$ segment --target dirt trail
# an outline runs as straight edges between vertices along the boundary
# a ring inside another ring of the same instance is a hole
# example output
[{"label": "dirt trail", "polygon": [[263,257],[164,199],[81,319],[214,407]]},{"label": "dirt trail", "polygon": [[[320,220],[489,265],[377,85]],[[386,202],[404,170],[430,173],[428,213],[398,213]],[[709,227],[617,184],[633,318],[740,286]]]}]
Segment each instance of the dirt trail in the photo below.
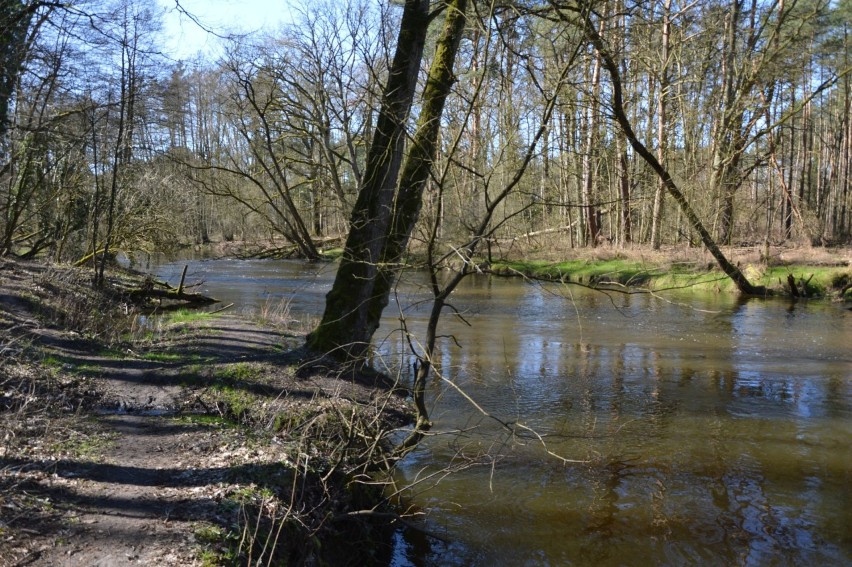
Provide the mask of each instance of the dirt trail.
[{"label": "dirt trail", "polygon": [[199,491],[196,499],[187,494],[195,489],[205,489],[220,478],[178,464],[175,457],[182,452],[181,445],[192,444],[194,438],[204,438],[203,430],[177,433],[171,425],[158,418],[123,415],[104,419],[100,422],[113,429],[116,439],[114,446],[96,463],[58,463],[53,477],[46,483],[56,494],[53,499],[69,507],[55,531],[40,534],[46,539],[35,551],[31,565],[200,565],[195,551],[194,522],[213,516],[217,503]]},{"label": "dirt trail", "polygon": [[[99,393],[100,401],[91,424],[104,447],[88,459],[48,461],[44,463],[19,462],[19,472],[29,474],[29,491],[53,505],[57,512],[31,522],[15,519],[25,540],[12,536],[11,554],[0,560],[1,565],[199,565],[193,531],[199,520],[215,517],[217,486],[226,481],[231,467],[221,460],[222,442],[233,444],[232,432],[217,423],[182,422],[174,418],[186,404],[189,391],[182,381],[187,370],[183,363],[168,364],[92,354],[85,342],[33,324],[30,330],[31,339],[43,345],[45,355],[59,358],[67,369],[84,367],[91,374],[88,386]],[[222,316],[204,328],[178,338],[163,352],[204,362],[206,366],[281,358],[281,336],[233,316]],[[8,304],[22,320],[32,321],[21,304]],[[7,459],[7,468],[15,469],[14,459]]]},{"label": "dirt trail", "polygon": [[[0,272],[0,350],[13,354],[19,364],[0,362],[0,391],[8,389],[0,416],[7,431],[0,450],[0,566],[47,566],[190,565],[215,564],[223,552],[222,543],[209,536],[239,529],[243,503],[269,490],[285,493],[300,458],[318,452],[302,444],[318,444],[307,432],[321,440],[330,416],[353,415],[352,406],[406,412],[402,400],[376,402],[377,388],[323,374],[298,370],[300,338],[286,332],[262,327],[239,316],[224,314],[192,324],[168,326],[146,350],[130,347],[108,349],[75,333],[49,325],[34,313],[35,302],[26,298],[27,277]],[[27,406],[27,390],[46,405],[36,409]],[[298,498],[311,499],[309,482]],[[298,444],[287,429],[300,432]]]}]

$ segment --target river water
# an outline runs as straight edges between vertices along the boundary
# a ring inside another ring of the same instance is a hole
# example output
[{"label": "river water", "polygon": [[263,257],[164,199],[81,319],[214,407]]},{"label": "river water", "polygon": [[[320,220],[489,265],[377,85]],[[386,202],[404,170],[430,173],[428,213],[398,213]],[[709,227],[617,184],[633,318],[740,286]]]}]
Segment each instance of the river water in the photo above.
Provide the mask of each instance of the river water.
[{"label": "river water", "polygon": [[[393,565],[831,565],[852,564],[852,311],[828,302],[748,300],[710,294],[623,295],[550,284],[536,286],[519,280],[481,276],[468,278],[451,301],[465,319],[448,315],[441,322],[440,371],[429,387],[434,433],[398,468],[399,504],[412,514],[411,527],[398,533]],[[240,309],[257,309],[286,302],[294,318],[318,317],[334,274],[334,265],[281,261],[189,261],[189,280],[205,280],[202,290]],[[421,275],[411,273],[402,284],[378,333],[377,362],[406,371],[405,343],[399,330],[400,312],[416,338],[428,309]],[[158,266],[155,273],[175,284],[186,261]]]}]

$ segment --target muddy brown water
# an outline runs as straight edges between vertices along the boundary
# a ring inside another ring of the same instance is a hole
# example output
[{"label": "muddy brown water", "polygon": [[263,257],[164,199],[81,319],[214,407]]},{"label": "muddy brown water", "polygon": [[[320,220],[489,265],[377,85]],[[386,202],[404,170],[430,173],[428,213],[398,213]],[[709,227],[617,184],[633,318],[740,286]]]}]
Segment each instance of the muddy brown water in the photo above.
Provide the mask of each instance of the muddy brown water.
[{"label": "muddy brown water", "polygon": [[[710,294],[668,292],[659,296],[604,294],[575,287],[527,284],[519,280],[480,276],[469,278],[453,296],[453,303],[470,325],[448,314],[443,320],[439,357],[442,378],[432,380],[430,393],[434,432],[397,472],[401,505],[413,513],[409,528],[397,533],[393,565],[852,565],[852,312],[837,303],[748,300]],[[189,261],[189,280],[204,280],[203,290],[241,310],[286,306],[295,318],[318,317],[334,274],[334,265],[281,261]],[[401,309],[415,338],[423,328],[427,294],[414,273],[402,285],[378,334],[377,360],[407,375],[406,343],[398,329]],[[176,283],[186,261],[157,265],[156,274]]]}]

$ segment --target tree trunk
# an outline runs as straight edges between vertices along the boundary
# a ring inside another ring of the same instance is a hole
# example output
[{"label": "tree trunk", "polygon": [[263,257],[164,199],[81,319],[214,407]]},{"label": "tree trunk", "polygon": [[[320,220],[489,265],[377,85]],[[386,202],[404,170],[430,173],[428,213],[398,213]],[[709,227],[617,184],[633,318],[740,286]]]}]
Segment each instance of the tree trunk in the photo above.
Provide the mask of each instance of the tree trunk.
[{"label": "tree trunk", "polygon": [[386,244],[381,256],[375,291],[370,311],[380,315],[388,303],[390,292],[398,274],[402,258],[420,213],[425,188],[430,177],[437,148],[441,119],[446,99],[455,80],[453,67],[464,27],[467,0],[454,0],[448,3],[448,12],[441,37],[438,41],[436,51],[424,89],[422,106],[415,133],[402,172]]},{"label": "tree trunk", "polygon": [[[668,73],[671,27],[670,15],[671,9],[671,0],[665,0],[663,7],[662,38],[661,52],[662,66],[659,78],[660,88],[658,98],[657,132],[658,152],[658,160],[662,166],[666,168],[666,158],[668,127],[667,120],[667,100],[669,88],[669,71]],[[660,249],[662,238],[662,221],[666,188],[664,183],[661,179],[655,192],[652,219],[651,238],[652,248],[656,250]]]},{"label": "tree trunk", "polygon": [[[31,4],[17,0],[0,0],[0,10],[3,14],[2,26],[0,26],[0,145],[5,141],[9,123],[9,112],[16,83],[25,61],[28,49],[27,40],[27,34],[38,4]],[[5,157],[0,150],[0,158]]]},{"label": "tree trunk", "polygon": [[617,151],[619,158],[619,184],[621,207],[620,223],[621,241],[622,245],[632,242],[631,210],[630,199],[630,177],[628,156],[623,137],[620,135],[616,137]]},{"label": "tree trunk", "polygon": [[400,266],[399,262],[419,213],[424,188],[430,174],[444,102],[453,82],[452,68],[464,24],[465,0],[449,1],[443,36],[439,41],[427,81],[418,125],[398,188],[397,183],[401,166],[406,122],[413,98],[429,22],[429,0],[408,0],[405,5],[396,51],[368,159],[364,182],[355,205],[343,256],[331,291],[327,294],[325,311],[318,328],[306,338],[308,348],[348,362],[363,363]]},{"label": "tree trunk", "polygon": [[584,236],[587,245],[596,246],[600,230],[593,192],[596,165],[593,161],[594,148],[597,141],[598,98],[600,89],[600,56],[597,55],[593,63],[591,78],[591,86],[592,90],[590,104],[587,113],[587,130],[582,162],[583,168],[582,194],[586,225]]}]

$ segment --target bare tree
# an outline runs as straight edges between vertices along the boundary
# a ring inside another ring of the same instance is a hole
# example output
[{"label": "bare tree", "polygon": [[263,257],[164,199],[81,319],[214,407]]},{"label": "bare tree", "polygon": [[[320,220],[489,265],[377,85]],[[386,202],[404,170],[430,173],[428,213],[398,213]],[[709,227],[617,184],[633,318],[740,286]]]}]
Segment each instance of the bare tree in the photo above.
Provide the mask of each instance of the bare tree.
[{"label": "bare tree", "polygon": [[[425,337],[420,345],[409,337],[411,348],[417,359],[417,368],[413,388],[413,394],[418,416],[417,423],[413,431],[400,448],[403,453],[417,444],[431,425],[425,399],[426,384],[431,372],[435,369],[434,355],[437,342],[439,320],[446,308],[455,311],[449,301],[451,295],[465,278],[482,270],[475,260],[483,245],[491,240],[500,227],[523,213],[531,205],[520,202],[513,210],[508,202],[520,185],[542,144],[559,98],[567,84],[567,78],[575,66],[583,44],[579,41],[567,55],[563,66],[546,82],[543,77],[534,83],[545,103],[540,109],[536,127],[514,170],[508,178],[482,172],[485,182],[486,203],[482,210],[475,209],[468,211],[468,224],[473,228],[462,242],[449,242],[439,237],[440,217],[434,217],[426,230],[426,266],[429,272],[429,285],[432,301]],[[466,129],[475,124],[474,116],[478,97],[484,96],[482,75],[472,77],[473,89],[465,117],[454,137],[447,147],[442,169],[434,181],[438,191],[442,193],[450,188],[460,161],[455,158]],[[477,10],[478,24],[486,33],[490,32],[485,23],[486,19]]]},{"label": "bare tree", "polygon": [[563,6],[551,0],[551,4],[566,22],[581,26],[588,39],[599,53],[611,80],[611,108],[616,120],[636,153],[640,155],[656,173],[665,185],[668,192],[679,206],[689,221],[692,227],[700,236],[704,244],[717,261],[720,267],[731,279],[742,293],[750,295],[759,295],[766,293],[764,289],[752,285],[738,267],[730,262],[713,239],[669,173],[641,141],[637,137],[624,109],[621,73],[593,18],[593,12],[588,5],[578,5]]}]

